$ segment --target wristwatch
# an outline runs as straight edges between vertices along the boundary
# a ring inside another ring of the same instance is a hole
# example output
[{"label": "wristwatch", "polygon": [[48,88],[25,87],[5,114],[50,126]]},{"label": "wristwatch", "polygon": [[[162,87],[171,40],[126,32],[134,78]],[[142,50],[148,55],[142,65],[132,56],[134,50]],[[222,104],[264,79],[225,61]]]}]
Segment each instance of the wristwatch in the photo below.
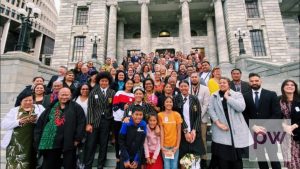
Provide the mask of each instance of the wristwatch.
[{"label": "wristwatch", "polygon": [[184,129],[183,132],[184,134],[188,133],[188,129]]}]

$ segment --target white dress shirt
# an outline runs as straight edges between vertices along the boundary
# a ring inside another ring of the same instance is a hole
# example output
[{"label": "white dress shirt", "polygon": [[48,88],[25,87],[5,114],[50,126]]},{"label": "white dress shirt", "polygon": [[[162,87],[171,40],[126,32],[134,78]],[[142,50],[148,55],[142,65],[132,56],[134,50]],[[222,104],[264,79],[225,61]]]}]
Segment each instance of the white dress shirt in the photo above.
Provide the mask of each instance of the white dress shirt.
[{"label": "white dress shirt", "polygon": [[258,92],[258,99],[260,99],[261,92],[262,88],[257,89],[259,90],[253,90],[252,88],[252,93],[254,104],[255,102],[255,96],[256,96],[255,92]]}]

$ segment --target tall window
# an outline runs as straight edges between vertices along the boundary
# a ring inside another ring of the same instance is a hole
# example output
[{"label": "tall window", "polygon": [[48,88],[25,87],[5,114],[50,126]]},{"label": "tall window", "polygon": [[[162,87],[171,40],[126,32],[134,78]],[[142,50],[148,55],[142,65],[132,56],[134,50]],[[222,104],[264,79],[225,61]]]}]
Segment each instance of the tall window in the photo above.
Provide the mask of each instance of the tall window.
[{"label": "tall window", "polygon": [[87,24],[88,16],[88,8],[86,7],[81,7],[77,9],[77,12],[76,25],[85,25]]},{"label": "tall window", "polygon": [[266,51],[264,43],[263,35],[262,30],[251,30],[250,33],[252,43],[252,47],[254,56],[266,56]]},{"label": "tall window", "polygon": [[247,0],[245,1],[246,5],[247,14],[248,18],[259,18],[259,13],[257,0]]},{"label": "tall window", "polygon": [[75,37],[74,42],[73,52],[73,56],[72,60],[75,61],[82,60],[83,58],[84,52],[85,42],[85,38],[87,37],[81,36],[79,37]]}]

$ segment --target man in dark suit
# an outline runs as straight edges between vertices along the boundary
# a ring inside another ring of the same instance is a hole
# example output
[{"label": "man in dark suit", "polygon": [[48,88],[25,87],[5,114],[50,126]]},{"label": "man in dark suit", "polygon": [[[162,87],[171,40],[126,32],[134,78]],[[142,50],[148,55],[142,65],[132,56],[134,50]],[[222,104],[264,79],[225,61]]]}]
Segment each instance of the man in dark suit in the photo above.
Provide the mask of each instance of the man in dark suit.
[{"label": "man in dark suit", "polygon": [[111,124],[113,117],[112,110],[112,106],[113,98],[115,94],[115,91],[109,88],[110,83],[112,82],[112,78],[109,72],[102,72],[98,74],[96,79],[99,85],[95,86],[91,93],[89,95],[88,102],[87,123],[86,130],[87,134],[87,138],[85,146],[84,159],[85,169],[91,169],[94,158],[95,152],[96,152],[97,144],[99,144],[100,150],[99,149],[98,165],[98,169],[103,169],[106,158],[109,136]]},{"label": "man in dark suit", "polygon": [[240,92],[243,94],[244,94],[250,91],[251,89],[249,85],[250,84],[246,82],[241,80],[241,77],[242,73],[240,69],[236,68],[235,68],[231,70],[231,74],[232,80],[230,83],[230,88],[235,91]]},{"label": "man in dark suit", "polygon": [[67,71],[67,67],[63,66],[60,66],[58,69],[58,75],[53,75],[50,80],[47,86],[47,88],[51,90],[52,86],[53,86],[53,82],[58,81],[63,81],[63,80],[65,76]]},{"label": "man in dark suit", "polygon": [[[249,120],[254,119],[265,119],[263,120],[280,119],[281,117],[281,111],[279,103],[277,96],[275,92],[271,91],[261,88],[261,83],[262,83],[261,79],[259,75],[255,73],[249,73],[249,83],[251,88],[250,92],[244,94],[245,104],[246,102],[246,107],[243,114],[247,123],[249,124]],[[272,146],[272,149],[268,148],[265,148],[269,157],[271,159],[278,159],[271,162],[272,169],[280,169],[281,167],[280,163],[277,156],[277,146]],[[258,159],[261,160],[258,164],[260,169],[269,169],[268,163],[265,159],[265,151],[264,148],[257,150],[257,155],[262,157]],[[262,124],[256,124],[249,127],[256,133],[266,133],[267,131],[266,125]]]}]

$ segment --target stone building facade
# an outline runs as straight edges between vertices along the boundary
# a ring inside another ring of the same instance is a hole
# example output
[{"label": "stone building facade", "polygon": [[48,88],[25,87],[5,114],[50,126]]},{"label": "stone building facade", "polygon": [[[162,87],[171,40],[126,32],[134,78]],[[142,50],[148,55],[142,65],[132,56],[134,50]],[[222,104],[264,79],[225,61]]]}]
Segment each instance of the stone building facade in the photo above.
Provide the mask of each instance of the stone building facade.
[{"label": "stone building facade", "polygon": [[[225,64],[235,64],[237,58],[241,56],[237,33],[237,29],[246,36],[242,36],[245,52],[248,57],[272,63],[281,64],[292,62],[299,61],[299,2],[296,0],[80,0],[76,1],[66,0],[61,0],[61,6],[60,17],[58,22],[54,54],[52,60],[52,66],[56,67],[60,65],[64,65],[73,66],[77,61],[81,60],[86,61],[92,59],[93,48],[97,51],[97,61],[102,63],[106,57],[115,58],[120,62],[124,56],[128,55],[133,51],[147,53],[166,50],[181,51],[185,54],[189,54],[191,50],[197,49],[204,53],[214,65]],[[97,43],[97,49],[93,47],[94,42],[93,38],[96,34],[101,39]]]},{"label": "stone building facade", "polygon": [[32,30],[30,34],[29,44],[30,52],[36,59],[40,59],[42,62],[43,56],[52,56],[54,47],[54,42],[58,17],[58,13],[56,9],[54,0],[2,0],[0,8],[0,21],[1,49],[1,55],[5,53],[10,51],[14,51],[16,46],[21,29],[21,18],[17,11],[20,8],[26,9],[26,2],[33,2],[35,6],[41,10],[41,15],[36,19],[34,21],[32,25]]}]

